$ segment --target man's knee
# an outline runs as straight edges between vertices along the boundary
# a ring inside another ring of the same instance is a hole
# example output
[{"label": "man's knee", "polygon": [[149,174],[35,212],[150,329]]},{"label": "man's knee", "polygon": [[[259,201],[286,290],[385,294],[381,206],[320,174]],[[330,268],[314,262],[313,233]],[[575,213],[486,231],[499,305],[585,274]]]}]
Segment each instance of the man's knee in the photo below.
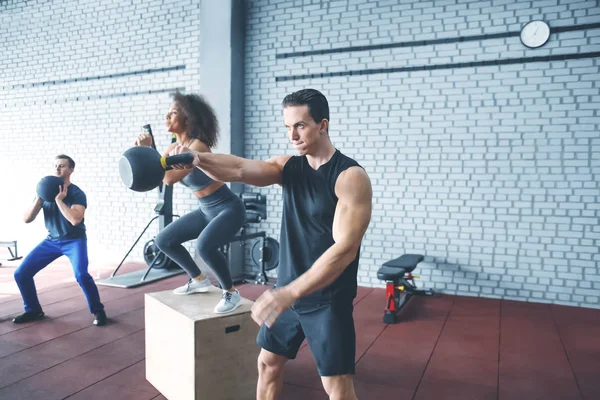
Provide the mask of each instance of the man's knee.
[{"label": "man's knee", "polygon": [[284,366],[287,361],[287,358],[270,352],[262,349],[259,355],[258,360],[258,367],[259,377],[262,379],[269,380],[269,381],[278,379],[282,375]]},{"label": "man's knee", "polygon": [[83,284],[81,283],[86,283],[90,281],[93,281],[93,279],[90,274],[86,271],[76,272],[75,274],[75,278],[78,283]]},{"label": "man's knee", "polygon": [[340,375],[334,376],[322,377],[323,386],[328,395],[330,400],[356,400],[357,398],[354,390],[353,377],[352,375]]},{"label": "man's knee", "polygon": [[13,275],[16,282],[20,282],[24,279],[26,278],[26,273],[25,275],[22,269],[18,269],[16,270],[15,270]]},{"label": "man's knee", "polygon": [[27,264],[23,263],[14,271],[13,275],[16,282],[21,282],[24,280],[32,279],[34,275],[31,271],[30,264]]}]

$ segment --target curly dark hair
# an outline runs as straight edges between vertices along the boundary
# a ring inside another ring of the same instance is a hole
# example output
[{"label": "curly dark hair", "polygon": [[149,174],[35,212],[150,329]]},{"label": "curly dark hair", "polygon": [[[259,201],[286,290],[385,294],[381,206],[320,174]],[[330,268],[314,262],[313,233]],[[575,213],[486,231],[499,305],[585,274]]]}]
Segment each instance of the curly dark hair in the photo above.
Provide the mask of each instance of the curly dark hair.
[{"label": "curly dark hair", "polygon": [[195,94],[183,94],[178,91],[173,96],[173,100],[178,106],[185,119],[186,126],[188,129],[188,134],[192,137],[202,141],[207,147],[212,148],[217,145],[219,137],[219,124],[213,108],[210,105],[201,95]]}]

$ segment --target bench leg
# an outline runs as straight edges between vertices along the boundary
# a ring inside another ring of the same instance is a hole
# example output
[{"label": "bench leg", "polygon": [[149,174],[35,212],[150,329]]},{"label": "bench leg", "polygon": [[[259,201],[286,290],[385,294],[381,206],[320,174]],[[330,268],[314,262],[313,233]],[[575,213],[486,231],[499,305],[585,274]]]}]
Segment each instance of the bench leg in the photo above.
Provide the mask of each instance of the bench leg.
[{"label": "bench leg", "polygon": [[386,296],[387,300],[386,311],[396,311],[396,304],[395,300],[396,294],[396,288],[394,282],[387,282],[386,287]]},{"label": "bench leg", "polygon": [[435,294],[434,290],[430,289],[417,289],[417,287],[414,280],[415,277],[409,274],[409,279],[406,280],[407,284],[404,289],[411,295],[424,296],[434,296]]},{"label": "bench leg", "polygon": [[393,324],[397,322],[396,317],[401,305],[400,302],[400,292],[397,287],[399,283],[398,282],[388,281],[386,284],[386,296],[387,300],[386,307],[384,313],[383,322],[387,324]]},{"label": "bench leg", "polygon": [[9,253],[11,254],[11,258],[6,261],[12,261],[21,259],[23,257],[19,257],[18,254],[17,245],[17,241],[14,241],[14,255],[11,247],[8,247]]},{"label": "bench leg", "polygon": [[14,253],[13,252],[13,248],[12,250],[11,246],[6,246],[11,256],[12,257],[6,260],[8,261],[12,261],[21,259],[23,257],[19,257],[18,254],[17,245],[17,241],[13,241]]},{"label": "bench leg", "polygon": [[397,322],[396,318],[396,314],[395,312],[391,312],[386,310],[384,313],[383,322],[386,324],[394,324]]},{"label": "bench leg", "polygon": [[436,292],[431,289],[417,289],[414,280],[415,278],[419,278],[419,276],[414,276],[410,273],[406,273],[404,277],[399,278],[395,281],[386,281],[386,307],[384,313],[383,322],[387,324],[394,324],[398,322],[398,315],[403,306],[404,306],[413,295],[424,296],[435,296]]}]

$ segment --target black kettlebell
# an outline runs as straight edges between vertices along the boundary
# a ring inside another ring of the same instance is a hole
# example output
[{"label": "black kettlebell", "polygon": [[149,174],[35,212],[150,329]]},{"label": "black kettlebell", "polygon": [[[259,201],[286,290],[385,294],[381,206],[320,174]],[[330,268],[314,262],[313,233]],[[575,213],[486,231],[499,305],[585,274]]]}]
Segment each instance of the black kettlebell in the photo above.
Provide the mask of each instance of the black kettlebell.
[{"label": "black kettlebell", "polygon": [[171,166],[177,164],[191,164],[194,158],[193,153],[184,153],[168,157],[162,157],[157,151],[150,147],[144,146],[136,146],[125,151],[119,161],[119,170],[121,179],[126,187],[134,191],[141,192],[149,191],[159,186],[165,176],[165,171],[171,169]]},{"label": "black kettlebell", "polygon": [[55,198],[58,194],[60,190],[60,186],[64,185],[64,181],[61,177],[50,175],[42,178],[38,183],[36,187],[36,191],[38,196],[43,200],[47,202],[54,202]]}]

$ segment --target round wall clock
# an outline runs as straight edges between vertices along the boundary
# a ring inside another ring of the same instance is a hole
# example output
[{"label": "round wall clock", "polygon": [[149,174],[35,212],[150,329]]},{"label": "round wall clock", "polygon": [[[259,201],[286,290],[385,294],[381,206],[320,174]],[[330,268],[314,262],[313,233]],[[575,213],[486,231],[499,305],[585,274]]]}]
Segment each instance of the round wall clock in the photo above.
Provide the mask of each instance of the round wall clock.
[{"label": "round wall clock", "polygon": [[537,48],[543,45],[548,41],[550,34],[550,29],[549,25],[545,22],[540,20],[536,20],[528,22],[522,29],[520,36],[522,43],[526,46],[532,48]]}]

